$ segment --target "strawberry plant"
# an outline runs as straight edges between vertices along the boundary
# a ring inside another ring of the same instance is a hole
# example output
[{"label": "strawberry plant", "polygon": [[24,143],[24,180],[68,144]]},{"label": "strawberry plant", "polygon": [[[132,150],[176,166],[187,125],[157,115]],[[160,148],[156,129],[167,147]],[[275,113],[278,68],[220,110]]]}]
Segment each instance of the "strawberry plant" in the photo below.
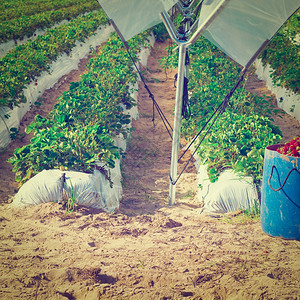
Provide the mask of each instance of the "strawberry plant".
[{"label": "strawberry plant", "polygon": [[[276,111],[263,103],[263,99],[255,96],[245,90],[245,80],[231,97],[229,105],[225,112],[213,126],[210,134],[204,141],[202,146],[199,151],[199,155],[208,167],[208,171],[211,181],[215,181],[224,169],[230,168],[239,173],[252,176],[255,182],[259,182],[262,178],[263,158],[265,147],[272,143],[280,142],[280,130],[271,123],[270,118]],[[236,81],[240,72],[240,68],[225,55],[209,42],[202,37],[192,48],[190,79],[190,86],[192,93],[190,104],[192,113],[192,119],[187,121],[183,121],[183,132],[188,135],[192,134],[201,128],[207,121],[216,107],[219,105]]]},{"label": "strawberry plant", "polygon": [[97,161],[106,163],[109,167],[114,167],[114,160],[119,157],[118,149],[114,146],[112,138],[105,129],[97,125],[83,127],[74,125],[72,127],[66,122],[57,123],[37,116],[35,121],[27,128],[26,133],[34,132],[34,136],[31,140],[30,144],[15,150],[14,155],[8,161],[14,165],[13,171],[16,173],[16,181],[22,184],[36,174],[45,169],[59,168],[61,165],[76,170],[84,172],[92,172],[96,167]]},{"label": "strawberry plant", "polygon": [[[137,77],[132,71],[132,63],[124,49],[122,43],[114,33],[108,41],[90,61],[87,67],[88,71],[82,76],[80,81],[76,83],[71,83],[69,90],[63,93],[52,111],[47,118],[36,116],[35,120],[27,127],[26,132],[33,134],[30,144],[15,150],[14,155],[8,160],[13,166],[13,170],[16,174],[16,179],[21,185],[34,175],[45,169],[65,167],[69,169],[92,173],[96,167],[109,178],[105,166],[114,167],[114,162],[122,153],[122,149],[118,149],[114,144],[113,139],[117,134],[126,137],[129,131],[127,125],[130,121],[129,115],[125,114],[123,107],[128,108],[135,104],[128,89],[128,84],[136,82]],[[134,57],[141,47],[146,45],[146,32],[130,40],[129,44]],[[99,168],[99,161],[103,166]]]},{"label": "strawberry plant", "polygon": [[0,5],[0,21],[7,20],[15,19],[24,16],[28,16],[36,14],[40,12],[51,11],[57,10],[63,8],[69,7],[78,4],[85,1],[75,0],[67,0],[59,1],[55,0],[49,1],[33,0],[27,0],[26,2],[14,1],[3,1]]},{"label": "strawberry plant", "polygon": [[276,152],[286,155],[296,157],[300,157],[300,136],[296,137],[289,142],[287,142],[284,146],[277,148]]},{"label": "strawberry plant", "polygon": [[232,168],[235,172],[250,176],[258,183],[262,178],[264,150],[270,143],[274,144],[280,141],[281,137],[277,132],[276,127],[272,125],[271,121],[266,117],[258,115],[247,115],[239,114],[229,111],[225,111],[225,113],[218,119],[210,133],[204,141],[199,149],[198,153],[208,168],[208,174],[211,181],[213,182],[217,180],[220,173],[227,168]]},{"label": "strawberry plant", "polygon": [[262,53],[260,57],[262,59],[263,65],[269,64],[273,70],[270,75],[271,75],[274,84],[283,86],[290,90],[294,91],[295,93],[299,93],[300,89],[299,83],[300,81],[300,72],[299,74],[300,65],[299,46],[296,40],[298,34],[299,37],[300,11],[299,9],[279,31],[274,37],[269,44]]}]

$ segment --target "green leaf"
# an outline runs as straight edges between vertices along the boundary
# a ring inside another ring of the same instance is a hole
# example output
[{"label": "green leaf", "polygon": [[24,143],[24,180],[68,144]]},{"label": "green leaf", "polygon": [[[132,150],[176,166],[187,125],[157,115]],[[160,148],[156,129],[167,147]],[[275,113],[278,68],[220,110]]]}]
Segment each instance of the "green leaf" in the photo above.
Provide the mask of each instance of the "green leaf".
[{"label": "green leaf", "polygon": [[36,124],[34,121],[30,123],[25,129],[25,133],[29,134],[30,133],[36,128]]}]

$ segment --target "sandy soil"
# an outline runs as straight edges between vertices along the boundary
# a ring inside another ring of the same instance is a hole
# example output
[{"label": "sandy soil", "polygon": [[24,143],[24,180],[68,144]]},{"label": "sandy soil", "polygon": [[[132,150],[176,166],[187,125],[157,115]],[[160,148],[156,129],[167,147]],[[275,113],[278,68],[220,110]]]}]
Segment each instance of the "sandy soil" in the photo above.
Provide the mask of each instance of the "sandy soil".
[{"label": "sandy soil", "polygon": [[[200,215],[202,205],[195,197],[197,187],[196,172],[192,164],[186,171],[178,184],[177,203],[172,208],[167,205],[171,141],[158,117],[153,128],[152,119],[152,102],[140,83],[139,104],[140,118],[133,123],[135,130],[129,143],[128,153],[122,164],[124,176],[124,195],[118,212],[111,214],[80,207],[75,212],[66,214],[59,204],[50,203],[24,209],[9,208],[9,195],[13,195],[16,188],[10,166],[3,161],[14,149],[26,142],[27,137],[12,144],[6,153],[1,155],[1,191],[0,224],[1,230],[0,253],[0,299],[300,299],[300,242],[271,237],[263,233],[259,221],[250,222],[239,212],[223,215]],[[173,86],[173,70],[167,78],[156,62],[164,53],[165,44],[156,44],[149,59],[147,71],[147,83],[167,117],[171,120],[175,94]],[[80,72],[84,72],[84,61],[79,71],[75,71],[42,96],[47,104],[41,108],[45,114],[50,110],[57,96],[67,89],[68,82],[78,80]],[[285,114],[281,126],[286,139],[300,132],[299,123]],[[254,79],[254,83],[248,87],[266,94],[267,90],[262,83]],[[29,114],[24,124],[31,123]]]}]

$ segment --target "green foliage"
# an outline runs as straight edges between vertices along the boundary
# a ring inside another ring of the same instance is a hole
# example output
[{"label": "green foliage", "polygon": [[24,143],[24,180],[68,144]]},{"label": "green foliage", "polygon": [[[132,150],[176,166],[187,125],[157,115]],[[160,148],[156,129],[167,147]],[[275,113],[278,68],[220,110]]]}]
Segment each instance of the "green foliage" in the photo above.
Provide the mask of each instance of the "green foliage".
[{"label": "green foliage", "polygon": [[4,2],[0,4],[0,42],[5,42],[14,39],[14,40],[21,39],[25,37],[31,37],[37,29],[51,28],[54,24],[63,20],[70,20],[83,13],[92,11],[100,8],[98,3],[96,0],[88,1],[75,0],[45,1],[30,1],[16,1]]},{"label": "green foliage", "polygon": [[178,64],[178,51],[175,51],[176,45],[177,44],[171,44],[166,49],[168,53],[168,55],[164,57],[162,57],[159,61],[160,65],[162,66],[165,71],[171,68],[176,68]]},{"label": "green foliage", "polygon": [[213,182],[217,180],[218,176],[225,168],[232,168],[235,172],[251,176],[257,182],[262,179],[264,148],[271,144],[275,144],[280,141],[280,135],[276,134],[270,121],[267,117],[256,115],[246,115],[240,114],[230,111],[225,111],[223,115],[218,119],[210,133],[203,142],[198,153],[208,167],[208,174],[211,181]]},{"label": "green foliage", "polygon": [[[230,102],[223,115],[221,115],[212,128],[209,135],[205,138],[198,152],[202,160],[207,166],[209,178],[213,182],[217,180],[219,175],[224,169],[229,168],[242,175],[248,175],[253,177],[254,182],[258,183],[262,176],[264,150],[266,146],[279,142],[281,133],[278,127],[272,125],[270,118],[276,111],[261,98],[249,93],[245,88],[246,79],[231,97]],[[182,131],[188,140],[193,137],[203,126],[207,122],[214,111],[219,105],[238,79],[240,71],[240,67],[208,41],[204,38],[200,38],[190,49],[190,54],[191,62],[189,74],[189,89],[191,93],[190,99],[191,119],[182,121]],[[163,61],[167,63],[167,58]]]},{"label": "green foliage", "polygon": [[65,206],[66,212],[67,213],[73,212],[75,208],[77,197],[77,196],[72,183],[71,178],[65,178],[69,180],[70,184],[70,195],[65,202]]},{"label": "green foliage", "polygon": [[18,46],[4,57],[0,59],[0,106],[7,106],[12,108],[22,102],[26,102],[23,92],[25,85],[31,82],[44,71],[47,71],[50,67],[51,62],[55,61],[60,54],[64,53],[68,54],[75,45],[76,41],[83,41],[90,36],[102,25],[106,24],[107,20],[103,11],[92,13],[86,16],[75,19],[68,23],[59,27],[47,31],[44,35],[40,36],[34,41],[30,41],[23,45]]},{"label": "green foliage", "polygon": [[[15,150],[14,156],[9,159],[13,166],[13,170],[16,174],[16,179],[21,185],[34,175],[45,169],[59,168],[63,166],[69,169],[92,173],[99,162],[109,167],[114,167],[114,160],[120,156],[121,150],[114,145],[113,137],[121,134],[126,137],[128,132],[127,125],[130,121],[129,115],[124,114],[124,108],[130,108],[134,103],[128,92],[128,84],[136,82],[136,76],[132,71],[132,64],[119,38],[114,34],[89,63],[87,67],[89,71],[82,76],[80,82],[71,84],[69,90],[63,93],[47,119],[37,115],[34,121],[26,128],[26,133],[32,133],[33,137],[30,144]],[[129,42],[134,58],[141,46],[146,47],[146,34],[135,37]],[[107,175],[105,169],[101,167],[100,171]]]},{"label": "green foliage", "polygon": [[260,217],[260,203],[256,201],[255,200],[255,205],[250,208],[249,210],[245,209],[242,210],[243,213],[250,218],[255,219],[259,219]]},{"label": "green foliage", "polygon": [[34,136],[31,140],[31,143],[15,150],[14,155],[8,161],[13,164],[13,170],[16,174],[16,181],[22,184],[36,174],[45,169],[59,168],[61,165],[76,170],[84,172],[93,172],[96,166],[96,161],[101,161],[112,167],[114,166],[114,159],[119,156],[118,150],[114,145],[112,138],[104,129],[97,125],[83,127],[78,125],[71,126],[66,122],[57,123],[52,120],[48,120],[36,115],[36,121],[31,123],[26,129],[26,133],[34,132]]},{"label": "green foliage", "polygon": [[164,42],[169,36],[167,31],[163,23],[160,23],[152,28],[153,33],[155,37],[156,41],[160,42]]},{"label": "green foliage", "polygon": [[283,86],[288,89],[293,91],[296,93],[300,93],[300,88],[299,84],[300,80],[300,59],[299,46],[297,41],[296,43],[296,37],[300,32],[300,10],[298,10],[279,31],[274,37],[269,44],[265,49],[260,56],[264,65],[269,64],[273,70],[271,74],[272,79],[274,84]]}]

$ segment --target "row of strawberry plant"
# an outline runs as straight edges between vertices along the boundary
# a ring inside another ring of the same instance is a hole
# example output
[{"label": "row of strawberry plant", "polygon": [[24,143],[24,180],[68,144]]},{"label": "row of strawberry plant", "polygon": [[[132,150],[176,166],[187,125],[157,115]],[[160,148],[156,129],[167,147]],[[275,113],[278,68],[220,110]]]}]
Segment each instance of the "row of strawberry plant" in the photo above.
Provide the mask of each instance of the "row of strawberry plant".
[{"label": "row of strawberry plant", "polygon": [[[1,21],[0,26],[0,42],[2,43],[11,40],[23,39],[25,37],[31,37],[35,33],[37,29],[51,28],[54,24],[63,20],[70,20],[76,17],[81,14],[95,10],[99,10],[99,5],[96,0],[94,1],[81,2],[75,3],[71,6],[63,7],[54,10],[52,9],[46,11],[42,10],[36,13],[30,14],[32,12],[28,12],[29,16],[25,14],[10,20]],[[73,3],[65,3],[67,4],[71,4]]]},{"label": "row of strawberry plant", "polygon": [[[132,63],[119,38],[114,33],[108,41],[88,64],[88,72],[83,75],[78,83],[72,83],[68,91],[64,92],[47,119],[37,115],[34,121],[27,127],[26,132],[34,134],[31,143],[15,150],[14,156],[9,159],[13,166],[13,170],[16,174],[16,179],[21,185],[32,176],[45,169],[58,168],[62,166],[74,170],[86,172],[92,172],[97,166],[97,162],[101,162],[110,167],[114,167],[114,161],[123,152],[114,145],[113,138],[121,133],[125,138],[128,133],[127,125],[130,121],[129,115],[124,113],[124,107],[129,108],[136,104],[130,95],[129,85],[134,83],[138,79],[132,71]],[[147,45],[146,34],[142,34],[130,40],[129,44],[135,59],[141,45]],[[100,171],[107,175],[105,169],[101,166]]]},{"label": "row of strawberry plant", "polygon": [[[241,174],[252,176],[255,182],[260,182],[262,174],[264,150],[266,146],[280,141],[281,137],[280,129],[272,124],[272,116],[279,112],[275,107],[271,107],[267,100],[249,93],[245,88],[247,77],[232,96],[229,105],[213,126],[210,132],[199,147],[198,154],[202,161],[207,167],[209,177],[212,182],[216,181],[223,170],[229,168]],[[238,79],[241,68],[202,36],[190,49],[191,62],[189,74],[189,89],[191,93],[190,101],[191,118],[182,121],[182,132],[188,140],[195,136],[208,120]],[[161,64],[165,67],[177,67],[177,54],[163,58]]]},{"label": "row of strawberry plant", "polygon": [[66,24],[56,28],[48,30],[44,35],[40,36],[34,41],[30,41],[23,45],[18,46],[4,57],[0,59],[0,106],[7,106],[11,108],[17,105],[22,101],[26,101],[23,92],[25,85],[31,82],[44,71],[48,70],[52,61],[56,60],[58,56],[64,53],[68,54],[75,45],[76,41],[83,41],[90,36],[102,25],[107,24],[107,19],[102,10],[73,20]]},{"label": "row of strawberry plant", "polygon": [[270,75],[272,78],[274,84],[280,85],[296,93],[300,93],[300,88],[299,84],[300,80],[300,73],[299,71],[300,67],[299,42],[296,40],[300,33],[299,27],[300,21],[300,10],[298,10],[278,32],[260,56],[264,65],[270,65],[273,70]]},{"label": "row of strawberry plant", "polygon": [[[273,125],[271,119],[273,114],[277,112],[274,107],[271,109],[267,101],[248,92],[245,88],[245,80],[233,95],[227,108],[224,114],[220,116],[214,125],[211,131],[199,149],[198,153],[203,162],[208,166],[208,174],[212,182],[217,180],[220,173],[226,168],[230,168],[239,173],[251,176],[256,183],[262,179],[263,159],[265,147],[280,141],[281,137],[279,128]],[[234,85],[238,78],[240,69],[236,64],[209,42],[201,37],[196,44],[192,47],[190,79],[190,87],[192,92],[191,103],[192,116],[190,120],[183,122],[183,131],[189,136],[199,130],[206,123],[213,112]]]},{"label": "row of strawberry plant", "polygon": [[37,0],[33,1],[26,1],[22,2],[18,1],[11,1],[7,2],[3,1],[0,5],[0,21],[6,21],[22,17],[23,16],[30,16],[42,12],[53,10],[57,10],[61,8],[68,7],[72,6],[79,3],[79,0],[70,0],[56,1],[58,0],[50,1],[46,1]]}]

